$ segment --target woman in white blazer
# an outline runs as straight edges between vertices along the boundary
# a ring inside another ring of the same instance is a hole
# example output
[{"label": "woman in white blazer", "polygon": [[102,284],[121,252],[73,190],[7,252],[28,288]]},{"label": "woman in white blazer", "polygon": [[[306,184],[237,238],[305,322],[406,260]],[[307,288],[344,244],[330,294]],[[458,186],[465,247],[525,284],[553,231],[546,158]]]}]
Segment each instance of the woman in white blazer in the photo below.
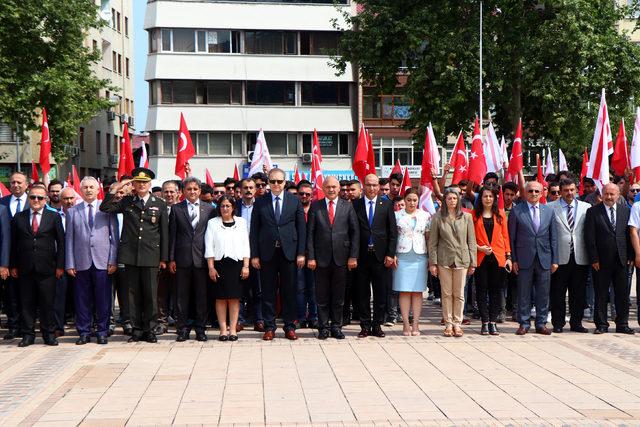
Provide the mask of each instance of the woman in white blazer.
[{"label": "woman in white blazer", "polygon": [[[425,211],[418,209],[419,195],[416,189],[407,189],[404,195],[405,208],[395,212],[398,234],[395,269],[393,280],[393,290],[399,293],[399,302],[403,323],[403,336],[420,335],[419,324],[423,293],[426,289],[427,279],[427,242],[430,225],[430,214]],[[413,312],[413,323],[409,324],[409,312]]]},{"label": "woman in white blazer", "polygon": [[[241,217],[233,216],[235,205],[233,198],[223,195],[218,202],[218,217],[213,218],[208,221],[205,237],[205,257],[207,261],[209,272],[209,276],[214,283],[216,299],[216,312],[220,327],[219,341],[234,341],[238,339],[236,327],[238,322],[240,299],[243,293],[241,280],[247,279],[249,272],[250,247],[246,221]],[[229,335],[227,335],[227,308],[229,313]]]}]

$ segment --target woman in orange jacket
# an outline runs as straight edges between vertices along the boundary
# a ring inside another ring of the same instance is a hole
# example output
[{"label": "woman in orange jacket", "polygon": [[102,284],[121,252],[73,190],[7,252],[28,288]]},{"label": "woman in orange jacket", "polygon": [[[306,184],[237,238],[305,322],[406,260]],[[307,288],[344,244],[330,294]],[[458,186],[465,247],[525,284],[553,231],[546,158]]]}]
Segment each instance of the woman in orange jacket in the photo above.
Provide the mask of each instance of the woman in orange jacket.
[{"label": "woman in orange jacket", "polygon": [[494,335],[499,334],[496,324],[497,318],[501,309],[501,294],[504,283],[504,271],[511,271],[511,253],[506,216],[504,211],[498,209],[498,192],[495,186],[484,186],[480,191],[475,207],[473,215],[474,226],[477,244],[477,268],[475,272],[476,298],[482,321],[481,334],[485,335],[489,334]]}]

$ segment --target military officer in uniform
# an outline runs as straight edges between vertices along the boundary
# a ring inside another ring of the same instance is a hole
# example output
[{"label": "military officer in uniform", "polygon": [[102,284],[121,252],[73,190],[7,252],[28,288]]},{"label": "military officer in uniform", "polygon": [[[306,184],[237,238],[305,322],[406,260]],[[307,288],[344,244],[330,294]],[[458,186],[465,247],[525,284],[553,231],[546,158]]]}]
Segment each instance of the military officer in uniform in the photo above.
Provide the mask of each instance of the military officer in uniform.
[{"label": "military officer in uniform", "polygon": [[[158,314],[157,297],[157,280],[158,269],[165,269],[168,256],[168,219],[166,203],[150,193],[151,181],[155,176],[151,170],[144,168],[137,168],[132,171],[133,180],[124,180],[113,186],[99,207],[101,211],[109,213],[123,213],[123,225],[118,252],[118,262],[124,265],[125,286],[128,290],[130,314],[133,329],[133,333],[129,341],[134,342],[142,340],[153,343],[158,342],[154,330],[157,325]],[[114,200],[115,193],[132,181],[133,189],[132,194],[119,200]]]}]

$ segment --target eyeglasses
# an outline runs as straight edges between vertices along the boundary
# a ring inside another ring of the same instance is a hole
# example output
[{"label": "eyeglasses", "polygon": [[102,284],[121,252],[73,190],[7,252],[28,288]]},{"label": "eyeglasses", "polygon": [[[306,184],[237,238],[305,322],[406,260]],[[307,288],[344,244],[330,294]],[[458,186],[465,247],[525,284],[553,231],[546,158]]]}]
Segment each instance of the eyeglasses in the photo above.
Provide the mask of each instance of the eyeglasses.
[{"label": "eyeglasses", "polygon": [[298,195],[302,197],[308,197],[312,196],[312,193],[302,192],[298,192]]},{"label": "eyeglasses", "polygon": [[235,190],[234,189],[235,187],[233,186],[228,186],[226,187],[227,191]]},{"label": "eyeglasses", "polygon": [[46,198],[45,196],[31,195],[29,197],[30,200],[36,200],[41,201],[45,199]]},{"label": "eyeglasses", "polygon": [[540,190],[530,189],[529,188],[528,193],[533,194],[539,194],[540,192]]},{"label": "eyeglasses", "polygon": [[213,194],[224,194],[227,192],[223,191],[214,191]]},{"label": "eyeglasses", "polygon": [[560,195],[560,191],[550,191],[549,193],[552,195]]},{"label": "eyeglasses", "polygon": [[271,184],[276,184],[280,185],[284,183],[284,180],[280,180],[270,179],[269,182]]},{"label": "eyeglasses", "polygon": [[640,189],[632,188],[630,188],[629,191],[632,192],[636,193],[640,191]]},{"label": "eyeglasses", "polygon": [[266,184],[264,183],[257,183],[256,186],[258,188],[262,188],[266,187]]}]

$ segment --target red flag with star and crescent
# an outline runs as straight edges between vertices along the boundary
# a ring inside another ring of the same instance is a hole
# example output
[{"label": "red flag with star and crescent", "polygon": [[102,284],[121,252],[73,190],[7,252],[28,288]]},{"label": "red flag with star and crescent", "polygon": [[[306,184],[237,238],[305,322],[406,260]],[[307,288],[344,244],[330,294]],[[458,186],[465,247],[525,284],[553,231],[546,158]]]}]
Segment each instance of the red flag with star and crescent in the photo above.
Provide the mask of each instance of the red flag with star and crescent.
[{"label": "red flag with star and crescent", "polygon": [[354,173],[363,184],[365,176],[371,173],[375,173],[375,169],[371,172],[369,161],[369,138],[363,123],[361,126],[352,166]]},{"label": "red flag with star and crescent", "polygon": [[123,175],[130,175],[135,167],[132,150],[132,147],[129,135],[127,122],[125,122],[123,128],[123,135],[121,139],[120,150],[120,154],[118,166],[117,177],[118,181]]},{"label": "red flag with star and crescent", "polygon": [[481,184],[487,172],[487,169],[482,140],[482,136],[480,130],[478,118],[476,117],[474,126],[474,130],[471,151],[469,155],[469,171],[467,179],[476,184]]},{"label": "red flag with star and crescent", "polygon": [[39,160],[40,167],[44,176],[46,177],[50,170],[50,163],[49,159],[51,151],[51,144],[49,128],[48,120],[46,110],[46,108],[43,108],[43,121],[41,129],[41,142]]},{"label": "red flag with star and crescent", "polygon": [[449,160],[449,163],[453,170],[453,175],[451,184],[458,184],[462,180],[467,179],[468,171],[468,159],[466,147],[462,131],[460,131],[456,144]]},{"label": "red flag with star and crescent", "polygon": [[522,121],[520,118],[517,128],[512,147],[511,156],[509,163],[508,170],[508,174],[513,178],[517,177],[519,173],[523,168],[523,156],[522,133]]},{"label": "red flag with star and crescent", "polygon": [[314,193],[317,200],[323,199],[325,196],[322,188],[323,180],[322,161],[322,157],[320,148],[316,129],[314,129],[313,137],[312,158],[311,172],[310,177],[314,185]]},{"label": "red flag with star and crescent", "polygon": [[181,112],[180,119],[180,125],[178,135],[178,150],[176,158],[175,170],[175,174],[183,179],[186,177],[186,165],[191,158],[195,155],[195,150],[183,115]]}]

